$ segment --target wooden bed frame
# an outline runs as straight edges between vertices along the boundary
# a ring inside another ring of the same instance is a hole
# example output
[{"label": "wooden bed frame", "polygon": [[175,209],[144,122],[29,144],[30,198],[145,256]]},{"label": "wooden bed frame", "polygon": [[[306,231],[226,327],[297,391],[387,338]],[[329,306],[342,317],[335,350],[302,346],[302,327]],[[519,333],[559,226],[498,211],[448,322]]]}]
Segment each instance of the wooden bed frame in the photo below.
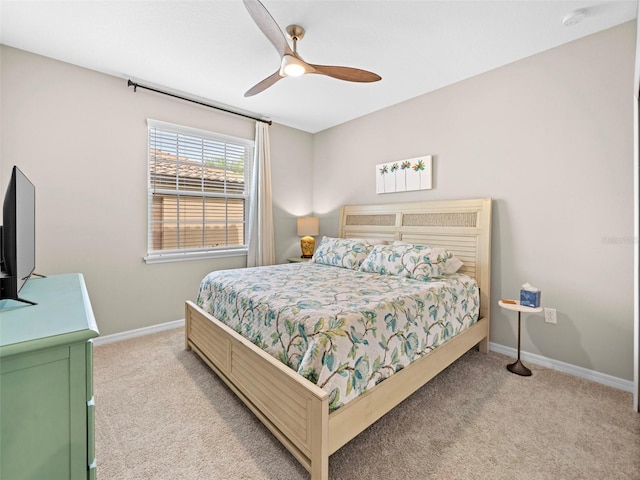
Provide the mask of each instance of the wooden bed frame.
[{"label": "wooden bed frame", "polygon": [[194,350],[255,414],[311,474],[311,480],[328,480],[329,456],[340,448],[477,344],[481,352],[488,352],[490,307],[491,198],[479,199],[342,207],[339,235],[343,238],[373,237],[446,247],[465,263],[460,271],[476,278],[479,284],[481,300],[479,321],[435,350],[416,361],[337,410],[329,414],[329,394],[277,360],[190,301],[186,303],[185,349]]}]

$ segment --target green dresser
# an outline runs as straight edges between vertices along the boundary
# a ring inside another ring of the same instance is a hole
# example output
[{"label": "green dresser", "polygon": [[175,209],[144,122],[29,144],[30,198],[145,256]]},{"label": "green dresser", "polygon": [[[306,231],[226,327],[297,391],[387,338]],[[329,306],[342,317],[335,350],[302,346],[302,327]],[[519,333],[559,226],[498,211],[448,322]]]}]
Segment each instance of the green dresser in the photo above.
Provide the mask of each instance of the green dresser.
[{"label": "green dresser", "polygon": [[99,335],[82,274],[66,274],[28,280],[20,293],[21,297],[38,303],[33,306],[0,299],[0,479],[7,480],[55,480],[96,479],[96,464],[94,446],[94,407],[92,368],[92,339]]}]

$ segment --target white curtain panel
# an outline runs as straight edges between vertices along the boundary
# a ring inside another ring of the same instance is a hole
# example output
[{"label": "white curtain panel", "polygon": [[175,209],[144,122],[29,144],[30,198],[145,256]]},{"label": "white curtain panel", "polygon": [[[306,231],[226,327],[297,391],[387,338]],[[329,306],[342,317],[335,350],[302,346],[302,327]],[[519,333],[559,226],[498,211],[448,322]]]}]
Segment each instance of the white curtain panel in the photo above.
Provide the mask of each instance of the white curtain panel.
[{"label": "white curtain panel", "polygon": [[263,122],[256,122],[255,146],[252,187],[252,199],[250,203],[248,229],[248,244],[247,267],[270,265],[275,264],[275,250],[272,205],[269,128],[269,125]]}]

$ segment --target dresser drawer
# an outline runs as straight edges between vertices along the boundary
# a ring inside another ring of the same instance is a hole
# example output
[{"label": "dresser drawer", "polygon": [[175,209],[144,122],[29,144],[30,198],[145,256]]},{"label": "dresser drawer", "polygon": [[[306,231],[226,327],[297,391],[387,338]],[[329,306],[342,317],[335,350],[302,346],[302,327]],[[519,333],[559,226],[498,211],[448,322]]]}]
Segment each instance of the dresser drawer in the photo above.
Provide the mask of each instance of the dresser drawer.
[{"label": "dresser drawer", "polygon": [[0,389],[2,393],[2,400],[0,404],[0,451],[0,478],[14,479],[47,478],[64,480],[70,477],[68,440],[70,435],[69,424],[69,403],[70,393],[68,377],[69,367],[69,348],[62,347],[34,353],[3,358],[1,364]]},{"label": "dresser drawer", "polygon": [[87,463],[91,468],[91,465],[96,463],[95,452],[95,402],[93,397],[87,403]]},{"label": "dresser drawer", "polygon": [[95,400],[93,392],[93,340],[86,341],[86,388],[87,410],[87,453],[88,479],[96,479],[96,473],[95,440]]},{"label": "dresser drawer", "polygon": [[87,401],[93,398],[93,340],[86,341],[86,397]]}]

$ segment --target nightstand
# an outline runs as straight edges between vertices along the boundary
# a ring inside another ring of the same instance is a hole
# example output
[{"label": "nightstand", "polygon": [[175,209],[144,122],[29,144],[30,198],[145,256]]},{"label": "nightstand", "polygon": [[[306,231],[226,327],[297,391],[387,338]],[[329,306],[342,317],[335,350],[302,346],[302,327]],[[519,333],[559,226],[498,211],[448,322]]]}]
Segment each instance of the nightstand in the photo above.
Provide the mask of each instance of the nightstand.
[{"label": "nightstand", "polygon": [[293,257],[291,258],[287,258],[287,262],[290,263],[299,263],[308,262],[312,259],[310,258]]},{"label": "nightstand", "polygon": [[517,352],[517,360],[512,364],[508,364],[507,369],[511,372],[523,376],[531,376],[531,370],[524,366],[520,360],[521,318],[521,313],[537,313],[542,312],[543,308],[541,307],[529,307],[521,305],[517,300],[516,303],[505,303],[501,300],[498,302],[500,307],[509,310],[518,311],[518,329]]}]

